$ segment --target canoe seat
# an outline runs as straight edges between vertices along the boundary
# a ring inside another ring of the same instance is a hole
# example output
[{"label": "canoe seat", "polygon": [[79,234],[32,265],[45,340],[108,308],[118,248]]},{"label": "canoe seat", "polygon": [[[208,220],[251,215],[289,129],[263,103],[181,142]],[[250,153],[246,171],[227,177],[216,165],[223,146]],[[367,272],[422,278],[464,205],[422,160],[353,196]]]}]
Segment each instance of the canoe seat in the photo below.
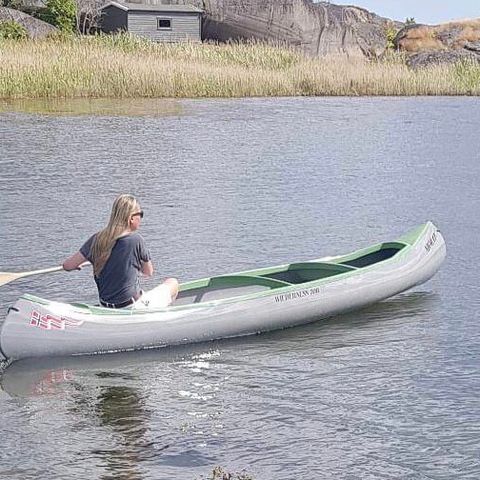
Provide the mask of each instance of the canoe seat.
[{"label": "canoe seat", "polygon": [[359,268],[362,268],[388,259],[394,256],[406,246],[404,243],[396,242],[389,242],[381,244],[380,248],[372,252],[367,253],[363,255],[348,259],[343,261],[342,264]]},{"label": "canoe seat", "polygon": [[324,262],[305,262],[303,263],[294,263],[287,266],[281,270],[263,275],[264,277],[287,282],[291,284],[298,284],[308,282],[325,278],[357,269],[353,266]]},{"label": "canoe seat", "polygon": [[219,287],[252,286],[259,286],[268,287],[264,289],[269,289],[283,287],[290,285],[288,282],[261,276],[247,275],[225,275],[211,278],[209,284],[210,287]]},{"label": "canoe seat", "polygon": [[280,288],[291,285],[290,283],[276,279],[268,278],[262,276],[244,275],[225,275],[212,278],[203,286],[181,291],[174,303],[175,306],[180,305],[210,301],[245,295],[270,290],[276,288]]}]

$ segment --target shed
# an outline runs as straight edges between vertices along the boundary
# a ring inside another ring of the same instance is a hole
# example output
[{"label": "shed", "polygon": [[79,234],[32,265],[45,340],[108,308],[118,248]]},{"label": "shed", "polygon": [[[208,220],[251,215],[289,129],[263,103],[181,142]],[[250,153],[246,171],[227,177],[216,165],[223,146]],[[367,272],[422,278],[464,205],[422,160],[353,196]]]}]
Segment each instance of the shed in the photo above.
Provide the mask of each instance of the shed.
[{"label": "shed", "polygon": [[126,31],[133,34],[148,38],[155,41],[162,42],[201,41],[201,23],[203,10],[190,5],[152,5],[121,2],[109,2],[101,8],[102,12],[101,27],[104,32]]}]

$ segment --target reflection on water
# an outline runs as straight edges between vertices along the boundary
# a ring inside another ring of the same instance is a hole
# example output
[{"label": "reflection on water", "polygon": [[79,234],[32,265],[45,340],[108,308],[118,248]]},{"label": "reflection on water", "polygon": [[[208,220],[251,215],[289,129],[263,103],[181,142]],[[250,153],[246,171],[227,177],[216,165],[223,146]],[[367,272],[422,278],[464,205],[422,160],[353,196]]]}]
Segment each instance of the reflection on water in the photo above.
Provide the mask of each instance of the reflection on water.
[{"label": "reflection on water", "polygon": [[390,299],[370,305],[360,310],[343,315],[337,317],[335,321],[337,325],[347,324],[347,326],[352,326],[364,324],[370,324],[370,326],[377,326],[376,322],[383,322],[392,323],[400,321],[404,322],[411,318],[416,322],[424,317],[428,313],[430,309],[440,297],[437,293],[429,291],[417,291],[413,292],[407,292],[396,296]]},{"label": "reflection on water", "polygon": [[106,464],[107,473],[102,475],[102,479],[140,480],[142,476],[140,469],[141,463],[149,457],[148,451],[154,445],[146,437],[149,414],[142,396],[132,388],[125,386],[103,386],[96,400],[95,410],[101,424],[111,432],[113,440],[117,446],[112,449],[98,449],[92,450],[92,456],[102,459]]},{"label": "reflection on water", "polygon": [[65,115],[72,116],[82,115],[103,116],[128,116],[132,117],[141,116],[148,117],[175,116],[182,115],[184,111],[183,105],[178,100],[151,98],[129,99],[89,98],[87,99],[82,98],[62,99],[54,98],[56,99],[28,99],[0,100],[0,112],[20,112],[32,114],[52,115],[59,116]]},{"label": "reflection on water", "polygon": [[[259,336],[255,335],[212,342],[168,347],[161,349],[87,356],[41,358],[37,359],[26,359],[12,363],[0,376],[0,387],[7,393],[13,396],[30,397],[60,394],[67,384],[78,384],[82,375],[86,372],[92,372],[95,378],[112,379],[127,381],[134,379],[123,370],[129,366],[140,370],[152,363],[165,362],[183,362],[194,373],[199,373],[204,368],[209,368],[210,362],[221,360],[219,349],[239,348],[243,346],[256,347],[273,341],[279,343],[286,342],[296,344],[307,338],[326,349],[335,348],[339,342],[348,342],[352,330],[358,332],[361,338],[364,331],[392,328],[396,324],[407,325],[410,318],[418,325],[419,320],[428,315],[430,308],[438,297],[436,293],[418,291],[405,293],[388,300],[374,304],[357,311],[315,322],[311,324],[265,333]],[[122,366],[122,373],[116,370]]]}]

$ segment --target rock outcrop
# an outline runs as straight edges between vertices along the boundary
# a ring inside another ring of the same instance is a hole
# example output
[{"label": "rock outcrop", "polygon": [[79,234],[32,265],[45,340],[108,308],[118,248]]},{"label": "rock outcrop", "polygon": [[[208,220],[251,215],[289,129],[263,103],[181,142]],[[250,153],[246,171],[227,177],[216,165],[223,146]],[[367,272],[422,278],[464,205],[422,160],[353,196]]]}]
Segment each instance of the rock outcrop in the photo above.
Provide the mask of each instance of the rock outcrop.
[{"label": "rock outcrop", "polygon": [[374,56],[380,56],[386,49],[386,40],[387,20],[361,8],[346,6],[339,6],[324,2],[316,3],[306,0],[205,0],[205,9],[207,13],[204,25],[205,34],[209,39],[226,40],[230,38],[255,38],[285,42],[302,48],[305,52],[314,55],[340,54]]},{"label": "rock outcrop", "polygon": [[14,21],[22,25],[27,31],[31,38],[41,38],[46,36],[51,33],[58,31],[56,27],[33,17],[23,12],[5,7],[0,7],[0,22],[5,21]]},{"label": "rock outcrop", "polygon": [[436,64],[454,63],[466,59],[480,62],[480,19],[474,19],[447,23],[433,26],[423,25],[411,25],[400,30],[395,40],[395,45],[398,50],[405,52],[408,56],[408,64],[415,68]]},{"label": "rock outcrop", "polygon": [[387,45],[387,28],[392,22],[362,8],[336,5],[325,2],[315,3],[311,0],[129,0],[133,2],[155,4],[167,3],[174,4],[193,4],[205,10],[203,26],[203,39],[225,41],[232,39],[247,39],[252,38],[282,42],[302,48],[307,53],[317,56],[329,54],[346,54],[352,56],[378,57],[384,53]]}]

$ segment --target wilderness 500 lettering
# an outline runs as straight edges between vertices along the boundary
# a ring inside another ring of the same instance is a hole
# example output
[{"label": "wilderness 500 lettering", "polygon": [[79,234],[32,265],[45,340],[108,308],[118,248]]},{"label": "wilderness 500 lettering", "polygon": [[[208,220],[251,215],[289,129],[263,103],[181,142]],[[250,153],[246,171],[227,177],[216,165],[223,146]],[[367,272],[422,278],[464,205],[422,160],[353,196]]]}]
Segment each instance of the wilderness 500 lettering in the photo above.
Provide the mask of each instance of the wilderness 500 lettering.
[{"label": "wilderness 500 lettering", "polygon": [[287,301],[299,298],[301,298],[317,294],[319,294],[321,290],[320,287],[312,287],[312,288],[295,292],[291,292],[275,296],[275,302],[278,303]]}]

